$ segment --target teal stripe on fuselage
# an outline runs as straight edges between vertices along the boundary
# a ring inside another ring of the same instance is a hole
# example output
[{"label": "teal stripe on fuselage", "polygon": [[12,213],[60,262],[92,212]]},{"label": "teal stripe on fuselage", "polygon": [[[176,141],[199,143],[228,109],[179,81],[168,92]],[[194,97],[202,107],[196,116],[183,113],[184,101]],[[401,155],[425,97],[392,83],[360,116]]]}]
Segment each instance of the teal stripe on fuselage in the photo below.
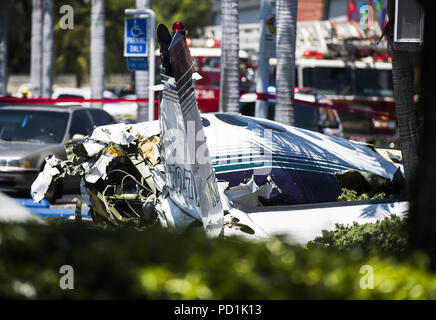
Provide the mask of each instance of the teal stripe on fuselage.
[{"label": "teal stripe on fuselage", "polygon": [[[215,173],[222,173],[234,171],[255,169],[258,168],[278,168],[298,170],[333,174],[339,171],[335,168],[321,166],[317,165],[289,163],[288,162],[278,161],[267,162],[263,161],[253,162],[235,164],[225,165],[214,165]],[[345,170],[348,168],[344,168],[340,170]]]},{"label": "teal stripe on fuselage", "polygon": [[[334,163],[330,160],[320,159],[316,159],[312,156],[301,156],[290,153],[286,154],[277,154],[277,153],[272,156],[272,158],[291,159],[316,163],[324,163],[335,166],[351,168],[356,168],[353,166],[349,166],[337,163]],[[232,161],[233,163],[242,162],[241,158],[242,159],[247,158],[267,156],[269,157],[269,153],[254,153],[240,153],[236,154],[230,154],[211,156],[211,160],[216,163],[219,162],[237,159],[237,161]]]},{"label": "teal stripe on fuselage", "polygon": [[308,170],[318,172],[323,172],[334,173],[342,170],[357,169],[352,166],[348,166],[330,162],[326,160],[316,160],[302,157],[298,158],[280,155],[274,155],[272,158],[262,155],[240,154],[242,155],[231,155],[227,157],[211,157],[219,160],[212,161],[212,165],[214,166],[216,172],[222,172],[263,167],[280,167],[298,170]]}]

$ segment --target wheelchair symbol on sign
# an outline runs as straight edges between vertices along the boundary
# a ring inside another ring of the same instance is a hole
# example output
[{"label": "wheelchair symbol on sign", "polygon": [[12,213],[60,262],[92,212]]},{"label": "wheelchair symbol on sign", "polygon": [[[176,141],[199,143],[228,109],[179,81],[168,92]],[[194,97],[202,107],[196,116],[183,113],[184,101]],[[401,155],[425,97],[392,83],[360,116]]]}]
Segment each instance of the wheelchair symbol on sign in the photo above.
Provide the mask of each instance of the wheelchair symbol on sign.
[{"label": "wheelchair symbol on sign", "polygon": [[135,37],[139,37],[144,35],[144,34],[141,28],[136,24],[137,22],[135,19],[133,22],[134,24],[130,31],[133,36]]}]

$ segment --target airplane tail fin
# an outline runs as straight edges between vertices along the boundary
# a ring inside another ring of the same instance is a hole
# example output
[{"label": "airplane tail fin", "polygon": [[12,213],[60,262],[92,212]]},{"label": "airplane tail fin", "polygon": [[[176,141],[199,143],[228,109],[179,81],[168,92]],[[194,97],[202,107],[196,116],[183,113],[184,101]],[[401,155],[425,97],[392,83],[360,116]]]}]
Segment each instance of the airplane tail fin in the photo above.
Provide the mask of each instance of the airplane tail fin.
[{"label": "airplane tail fin", "polygon": [[185,35],[181,32],[177,31],[173,37],[169,49],[172,71],[174,78],[167,75],[161,76],[164,86],[160,108],[160,123],[162,142],[162,156],[165,166],[167,183],[171,200],[180,208],[201,221],[207,233],[216,237],[221,233],[223,225],[223,211],[215,175],[212,165],[192,82],[194,71],[192,60],[186,41]]}]

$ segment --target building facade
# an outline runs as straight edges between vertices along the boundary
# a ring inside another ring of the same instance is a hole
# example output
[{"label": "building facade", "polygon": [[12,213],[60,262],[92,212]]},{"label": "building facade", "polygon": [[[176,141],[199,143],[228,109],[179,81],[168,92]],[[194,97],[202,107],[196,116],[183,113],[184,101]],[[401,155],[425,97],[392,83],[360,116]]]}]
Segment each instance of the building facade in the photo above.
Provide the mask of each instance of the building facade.
[{"label": "building facade", "polygon": [[[348,0],[298,0],[298,12],[297,21],[313,21],[339,19],[346,18],[347,16]],[[258,23],[259,19],[261,0],[239,0],[239,6],[240,14],[239,18],[240,24],[247,24]],[[212,18],[211,25],[221,25],[221,0],[212,0]],[[363,4],[369,4],[379,2],[384,9],[387,5],[387,0],[358,0],[354,2],[357,8],[358,7]]]},{"label": "building facade", "polygon": [[[346,0],[298,0],[298,12],[297,21],[305,23],[309,21],[335,20],[340,21],[347,20],[349,12],[349,2],[353,2],[356,12],[355,20],[359,21],[358,12],[361,5],[376,4],[380,7],[386,8],[387,4],[387,0],[356,0],[352,1]],[[240,45],[240,49],[255,53],[258,50],[260,31],[259,23],[261,0],[239,0]],[[221,0],[212,0],[211,14],[212,18],[211,25],[205,28],[205,38],[221,39]]]}]

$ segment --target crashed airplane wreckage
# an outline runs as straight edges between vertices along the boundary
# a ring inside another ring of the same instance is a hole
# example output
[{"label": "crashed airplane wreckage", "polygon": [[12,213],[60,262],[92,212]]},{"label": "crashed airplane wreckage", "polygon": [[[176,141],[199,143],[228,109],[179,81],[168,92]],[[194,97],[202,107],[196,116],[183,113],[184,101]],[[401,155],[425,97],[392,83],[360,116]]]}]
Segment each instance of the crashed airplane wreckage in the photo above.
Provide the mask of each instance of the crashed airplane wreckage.
[{"label": "crashed airplane wreckage", "polygon": [[63,161],[48,156],[44,169],[33,183],[31,193],[35,202],[42,200],[52,181],[68,175],[80,174],[82,197],[88,205],[94,222],[117,226],[127,224],[142,228],[158,223],[163,227],[181,230],[197,224],[212,236],[239,234],[262,238],[279,233],[292,233],[295,240],[304,242],[321,233],[322,229],[334,227],[334,223],[373,222],[391,214],[405,215],[408,203],[389,201],[383,203],[351,205],[335,202],[342,188],[364,191],[394,190],[403,178],[401,166],[383,157],[368,146],[343,139],[284,125],[267,120],[226,113],[199,114],[192,83],[200,76],[194,72],[192,61],[183,31],[177,31],[172,38],[164,25],[158,25],[158,35],[163,64],[162,84],[154,87],[161,93],[159,120],[133,124],[118,124],[96,127],[86,139],[67,147],[68,160]]}]

